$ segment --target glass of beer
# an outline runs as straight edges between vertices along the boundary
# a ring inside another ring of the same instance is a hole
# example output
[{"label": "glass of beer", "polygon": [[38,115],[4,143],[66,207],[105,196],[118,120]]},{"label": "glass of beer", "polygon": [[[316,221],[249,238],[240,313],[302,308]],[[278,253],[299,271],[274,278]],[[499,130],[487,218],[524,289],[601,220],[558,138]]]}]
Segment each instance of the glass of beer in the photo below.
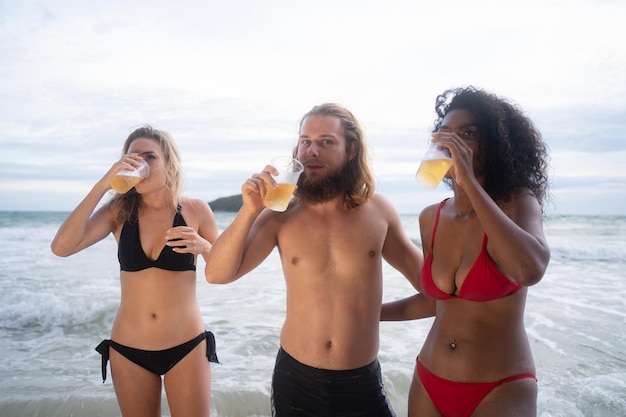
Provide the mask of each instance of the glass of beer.
[{"label": "glass of beer", "polygon": [[423,157],[420,165],[416,174],[416,180],[423,185],[432,188],[437,187],[448,171],[452,164],[452,159],[449,151],[430,142],[428,147]]},{"label": "glass of beer", "polygon": [[143,159],[139,161],[141,165],[140,167],[129,170],[120,170],[113,178],[111,182],[111,186],[114,191],[118,193],[123,194],[127,192],[149,175],[150,170],[147,162]]},{"label": "glass of beer", "polygon": [[300,175],[304,169],[303,165],[297,160],[290,157],[277,156],[272,159],[271,165],[277,169],[279,173],[275,178],[279,186],[275,189],[267,186],[264,203],[267,208],[275,211],[282,212],[286,210],[294,191]]}]

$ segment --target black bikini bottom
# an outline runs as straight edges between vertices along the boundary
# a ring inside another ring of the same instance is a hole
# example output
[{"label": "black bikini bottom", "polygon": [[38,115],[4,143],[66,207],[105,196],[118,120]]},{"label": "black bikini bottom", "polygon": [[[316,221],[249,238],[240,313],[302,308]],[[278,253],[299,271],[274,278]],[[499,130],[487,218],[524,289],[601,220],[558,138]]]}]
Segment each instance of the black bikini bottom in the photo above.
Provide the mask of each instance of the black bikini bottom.
[{"label": "black bikini bottom", "polygon": [[206,354],[208,361],[212,362],[219,363],[216,353],[216,345],[214,336],[212,332],[206,331],[189,341],[169,349],[153,351],[133,348],[119,344],[109,339],[103,341],[94,349],[102,355],[102,371],[103,383],[106,379],[106,367],[109,360],[109,348],[111,347],[123,356],[134,363],[158,375],[163,375],[173,367],[197,346],[202,340],[206,340]]}]

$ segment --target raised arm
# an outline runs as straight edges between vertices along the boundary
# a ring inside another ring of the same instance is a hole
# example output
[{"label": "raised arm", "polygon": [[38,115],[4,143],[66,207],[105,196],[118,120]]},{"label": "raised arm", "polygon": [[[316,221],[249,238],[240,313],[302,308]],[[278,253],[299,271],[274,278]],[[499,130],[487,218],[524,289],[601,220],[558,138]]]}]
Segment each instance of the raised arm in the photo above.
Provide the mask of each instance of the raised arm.
[{"label": "raised arm", "polygon": [[500,206],[488,195],[474,174],[472,151],[455,133],[438,133],[435,142],[449,149],[454,161],[452,170],[456,184],[466,193],[477,216],[488,238],[487,251],[500,270],[504,272],[522,285],[533,285],[540,281],[544,274],[550,258],[550,251],[543,232],[543,217],[539,202],[529,189],[520,189],[506,202]]},{"label": "raised arm", "polygon": [[221,234],[214,244],[206,258],[205,275],[207,282],[219,284],[229,283],[239,278],[259,265],[270,253],[276,244],[276,223],[272,221],[275,214],[269,210],[264,210],[263,198],[266,187],[273,187],[277,185],[269,173],[275,171],[273,167],[267,166],[263,172],[252,176],[242,186],[242,195],[243,205],[233,221]]},{"label": "raised arm", "polygon": [[[526,190],[514,196],[507,204],[506,215],[490,198],[483,196],[472,198],[472,205],[476,204],[475,209],[489,239],[487,249],[490,256],[501,270],[523,285],[533,285],[540,281],[544,274],[550,260],[550,251],[543,232],[543,221],[541,209],[536,199],[530,191]],[[475,192],[480,193],[482,189]]]},{"label": "raised arm", "polygon": [[120,169],[129,169],[139,164],[137,160],[141,157],[133,155],[125,155],[111,167],[108,171],[93,187],[87,195],[72,212],[60,227],[51,244],[51,249],[54,254],[63,257],[67,257],[84,249],[103,239],[110,233],[114,232],[116,224],[113,211],[106,205],[94,212],[97,205],[105,194],[110,188],[111,179]]},{"label": "raised arm", "polygon": [[471,153],[467,154],[467,147],[459,147],[457,140],[450,148],[453,158],[456,158],[453,166],[456,184],[465,191],[478,218],[488,238],[487,251],[500,270],[504,272],[522,285],[533,285],[540,281],[544,274],[550,258],[550,251],[543,232],[543,218],[541,208],[537,199],[529,189],[520,189],[506,202],[500,206],[491,198],[479,183],[474,174],[471,167]]}]

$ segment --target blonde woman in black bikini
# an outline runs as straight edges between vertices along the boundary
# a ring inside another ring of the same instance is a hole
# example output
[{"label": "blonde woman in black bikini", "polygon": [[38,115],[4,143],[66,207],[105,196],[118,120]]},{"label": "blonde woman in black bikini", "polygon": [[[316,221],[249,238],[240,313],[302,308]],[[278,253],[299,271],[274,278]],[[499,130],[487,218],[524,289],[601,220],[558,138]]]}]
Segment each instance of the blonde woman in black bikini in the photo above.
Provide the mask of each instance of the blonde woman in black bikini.
[{"label": "blonde woman in black bikini", "polygon": [[[105,380],[107,362],[110,357],[111,374],[122,416],[161,417],[161,390],[164,385],[172,417],[205,417],[210,415],[210,397],[211,373],[209,361],[217,361],[213,334],[207,331],[196,298],[196,254],[206,257],[218,235],[215,217],[206,202],[181,196],[180,153],[170,135],[145,125],[132,132],[124,144],[122,156],[97,183],[61,226],[51,245],[52,251],[59,256],[70,256],[113,234],[118,242],[118,257],[120,264],[121,304],[114,322],[110,340],[105,340],[96,348],[102,355],[102,373]],[[141,158],[150,166],[150,175],[125,194],[115,194],[111,200],[96,210],[97,205],[110,188],[111,179],[118,171],[139,166]]]}]

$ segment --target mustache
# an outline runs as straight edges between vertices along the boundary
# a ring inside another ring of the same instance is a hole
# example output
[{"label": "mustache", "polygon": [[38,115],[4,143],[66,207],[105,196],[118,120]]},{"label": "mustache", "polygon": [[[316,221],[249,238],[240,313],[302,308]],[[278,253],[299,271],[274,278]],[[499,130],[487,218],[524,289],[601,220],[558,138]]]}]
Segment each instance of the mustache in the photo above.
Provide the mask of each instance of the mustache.
[{"label": "mustache", "polygon": [[300,161],[303,165],[316,165],[325,166],[327,165],[325,161],[321,159],[310,157]]}]

